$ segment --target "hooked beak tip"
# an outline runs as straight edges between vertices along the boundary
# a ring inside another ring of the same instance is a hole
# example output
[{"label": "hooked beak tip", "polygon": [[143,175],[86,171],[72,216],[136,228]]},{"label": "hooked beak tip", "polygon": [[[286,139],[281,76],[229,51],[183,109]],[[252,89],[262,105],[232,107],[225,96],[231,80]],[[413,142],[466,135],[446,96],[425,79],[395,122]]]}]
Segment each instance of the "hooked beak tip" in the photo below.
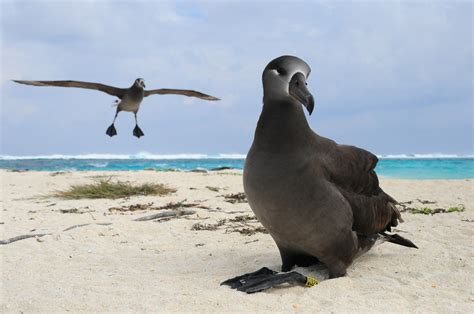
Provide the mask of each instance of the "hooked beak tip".
[{"label": "hooked beak tip", "polygon": [[307,98],[307,100],[306,107],[309,113],[309,115],[311,115],[314,109],[314,99],[312,95],[309,95]]}]

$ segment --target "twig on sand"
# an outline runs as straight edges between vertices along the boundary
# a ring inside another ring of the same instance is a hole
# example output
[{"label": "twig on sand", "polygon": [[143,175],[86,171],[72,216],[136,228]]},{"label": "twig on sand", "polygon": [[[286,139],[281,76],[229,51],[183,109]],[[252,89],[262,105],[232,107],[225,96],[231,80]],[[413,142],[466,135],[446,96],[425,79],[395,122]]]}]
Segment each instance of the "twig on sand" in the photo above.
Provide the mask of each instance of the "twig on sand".
[{"label": "twig on sand", "polygon": [[42,234],[36,234],[22,235],[14,237],[4,240],[0,240],[0,245],[4,245],[12,243],[18,241],[30,238],[37,237],[37,238],[42,237],[46,235],[51,235],[51,233],[44,233]]},{"label": "twig on sand", "polygon": [[136,221],[146,221],[164,218],[175,217],[177,217],[185,215],[191,215],[196,213],[196,211],[192,210],[175,210],[171,211],[167,211],[156,214],[146,216],[135,219],[133,220]]},{"label": "twig on sand", "polygon": [[[12,243],[18,241],[30,238],[39,238],[48,235],[52,235],[52,233],[43,233],[39,234],[31,234],[21,235],[4,240],[0,240],[0,245],[4,245]],[[73,229],[91,225],[91,223],[86,223],[88,224],[84,224],[74,225],[64,229],[62,232],[68,231]],[[100,225],[107,226],[105,225],[110,225],[113,223],[95,223],[96,225]]]},{"label": "twig on sand", "polygon": [[[73,229],[82,227],[86,226],[91,225],[91,223],[88,223],[84,224],[80,224],[71,226],[61,231],[64,231],[62,232],[68,231]],[[113,224],[111,223],[95,223],[96,225],[100,225],[105,226]]]}]

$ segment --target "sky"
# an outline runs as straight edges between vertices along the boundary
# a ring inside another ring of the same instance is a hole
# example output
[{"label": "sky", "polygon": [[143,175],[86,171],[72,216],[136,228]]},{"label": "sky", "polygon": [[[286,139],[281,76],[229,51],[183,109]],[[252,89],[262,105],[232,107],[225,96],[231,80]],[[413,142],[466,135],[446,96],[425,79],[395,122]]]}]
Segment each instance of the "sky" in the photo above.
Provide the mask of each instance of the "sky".
[{"label": "sky", "polygon": [[[131,154],[141,152],[160,154],[202,153],[206,154],[237,153],[245,154],[249,149],[262,105],[261,73],[268,62],[281,55],[295,55],[306,61],[313,68],[307,84],[315,99],[315,110],[308,120],[313,130],[340,143],[358,146],[378,154],[438,153],[474,155],[473,140],[473,5],[471,1],[178,1],[108,1],[104,0],[48,1],[4,0],[0,2],[1,104],[1,155],[29,155],[105,153],[112,154]],[[114,97],[97,91],[69,88],[25,86],[13,83],[10,79],[51,80],[77,80],[97,82],[119,87],[128,87],[139,77],[144,78],[148,89],[161,88],[193,89],[219,97],[221,101],[211,102],[179,96],[152,96],[144,99],[137,118],[145,136],[139,139],[132,136],[134,124],[133,114],[125,112],[119,114],[116,125],[118,136],[111,138],[104,133],[114,117]]]}]

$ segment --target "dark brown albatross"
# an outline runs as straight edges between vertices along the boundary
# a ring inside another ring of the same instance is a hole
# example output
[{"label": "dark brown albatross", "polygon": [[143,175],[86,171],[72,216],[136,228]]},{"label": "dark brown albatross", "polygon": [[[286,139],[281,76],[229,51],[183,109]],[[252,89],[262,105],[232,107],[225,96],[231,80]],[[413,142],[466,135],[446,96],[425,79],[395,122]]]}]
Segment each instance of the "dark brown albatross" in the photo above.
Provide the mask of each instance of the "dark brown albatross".
[{"label": "dark brown albatross", "polygon": [[[403,219],[395,206],[396,201],[381,189],[374,169],[378,161],[376,156],[365,150],[352,146],[342,145],[314,133],[308,124],[301,105],[305,106],[311,115],[314,105],[313,97],[307,88],[306,81],[310,73],[310,67],[301,59],[291,56],[282,56],[270,62],[263,72],[263,108],[257,126],[253,143],[245,161],[243,182],[246,195],[250,206],[259,220],[274,239],[280,252],[283,272],[289,272],[295,265],[306,266],[321,262],[328,268],[330,278],[345,276],[347,268],[355,259],[370,249],[377,240],[386,241],[409,247],[416,247],[412,242],[397,235],[385,233]],[[222,283],[248,293],[258,292],[283,283],[315,284],[310,278],[296,272],[279,274],[267,268],[263,268],[258,271],[230,279]]]},{"label": "dark brown albatross", "polygon": [[204,100],[215,101],[220,99],[218,98],[192,90],[170,89],[164,89],[144,90],[145,86],[144,80],[142,78],[138,78],[130,88],[119,88],[98,83],[66,80],[68,81],[42,81],[20,80],[13,80],[14,82],[27,85],[40,86],[74,87],[101,91],[110,95],[118,97],[116,113],[112,123],[107,129],[106,134],[112,137],[117,134],[114,124],[118,114],[121,111],[134,112],[136,124],[132,134],[138,138],[144,135],[143,131],[139,128],[137,120],[137,112],[139,111],[140,105],[144,97],[157,94],[162,95],[169,94],[176,95],[180,95],[199,98]]}]

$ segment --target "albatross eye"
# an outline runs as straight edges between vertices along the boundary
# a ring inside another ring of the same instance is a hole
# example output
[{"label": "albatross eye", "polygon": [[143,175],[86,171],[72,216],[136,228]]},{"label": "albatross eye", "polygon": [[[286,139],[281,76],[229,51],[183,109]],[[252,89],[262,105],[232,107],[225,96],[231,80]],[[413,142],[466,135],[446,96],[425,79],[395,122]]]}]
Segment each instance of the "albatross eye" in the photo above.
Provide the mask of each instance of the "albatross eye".
[{"label": "albatross eye", "polygon": [[284,69],[280,67],[279,67],[275,70],[279,73],[278,74],[283,75],[287,74],[286,73],[285,69]]}]

